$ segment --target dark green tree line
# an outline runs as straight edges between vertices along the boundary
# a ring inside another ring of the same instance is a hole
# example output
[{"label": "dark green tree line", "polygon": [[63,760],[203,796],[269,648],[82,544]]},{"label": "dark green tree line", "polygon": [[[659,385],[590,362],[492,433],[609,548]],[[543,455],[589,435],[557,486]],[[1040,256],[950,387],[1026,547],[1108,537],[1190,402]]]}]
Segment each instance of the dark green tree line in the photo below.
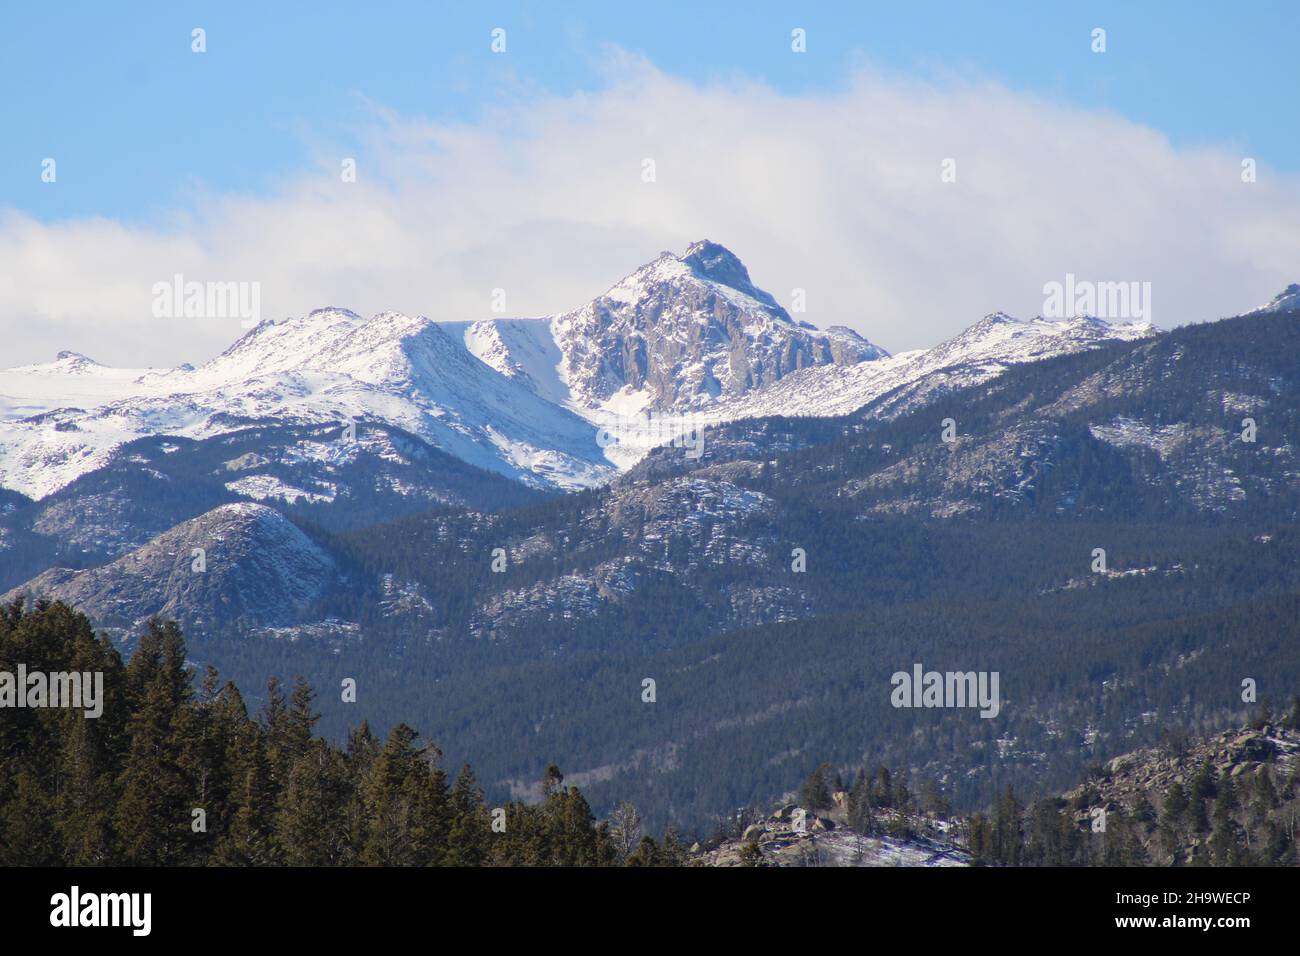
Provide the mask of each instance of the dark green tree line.
[{"label": "dark green tree line", "polygon": [[565,785],[558,767],[548,767],[539,803],[509,802],[490,808],[468,764],[449,782],[438,748],[401,722],[381,742],[363,722],[341,746],[315,736],[314,692],[300,679],[289,690],[272,678],[261,712],[251,716],[237,687],[208,668],[196,686],[182,634],[176,624],[151,621],[127,663],[106,636],[97,636],[84,616],[59,603],[40,603],[28,610],[18,601],[0,609],[0,671],[101,673],[103,677],[103,713],[94,719],[75,707],[7,707],[0,711],[0,865],[457,866],[543,866],[668,865],[682,860],[646,836],[634,857],[619,853],[607,822],[598,822],[580,790]]}]

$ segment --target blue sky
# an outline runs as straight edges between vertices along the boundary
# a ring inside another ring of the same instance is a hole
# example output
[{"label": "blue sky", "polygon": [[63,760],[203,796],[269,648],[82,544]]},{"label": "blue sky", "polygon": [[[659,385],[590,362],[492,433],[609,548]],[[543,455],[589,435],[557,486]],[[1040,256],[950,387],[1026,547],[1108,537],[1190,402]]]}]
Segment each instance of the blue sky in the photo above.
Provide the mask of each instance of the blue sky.
[{"label": "blue sky", "polygon": [[[640,4],[249,3],[169,3],[73,3],[0,5],[0,67],[5,95],[0,103],[0,204],[46,221],[89,215],[144,222],[183,207],[205,191],[267,194],[302,166],[320,140],[347,144],[368,102],[434,120],[474,121],[487,108],[539,89],[561,94],[603,86],[602,51],[608,43],[643,55],[667,73],[699,81],[745,75],[792,93],[840,88],[853,65],[861,62],[932,79],[981,76],[1065,103],[1111,111],[1161,131],[1177,146],[1225,143],[1282,171],[1300,169],[1295,43],[1300,27],[1300,5],[1293,2],[1201,3],[747,3],[743,6],[703,2]],[[57,158],[60,188],[48,189],[39,179],[40,161]],[[808,54],[791,56],[788,35],[794,25],[807,29]],[[489,53],[489,30],[506,28],[508,56]],[[1089,34],[1096,25],[1107,29],[1107,53],[1092,54]],[[207,29],[208,53],[190,53],[190,29]]]}]

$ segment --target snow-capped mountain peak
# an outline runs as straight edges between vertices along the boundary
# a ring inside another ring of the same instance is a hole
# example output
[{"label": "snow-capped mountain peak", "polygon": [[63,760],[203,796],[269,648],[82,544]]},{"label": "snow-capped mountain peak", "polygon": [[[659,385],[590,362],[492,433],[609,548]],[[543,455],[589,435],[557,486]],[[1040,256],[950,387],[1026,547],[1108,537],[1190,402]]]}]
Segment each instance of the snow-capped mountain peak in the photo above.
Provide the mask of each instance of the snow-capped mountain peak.
[{"label": "snow-capped mountain peak", "polygon": [[65,367],[70,371],[82,371],[97,367],[101,367],[99,363],[80,353],[69,350],[62,350],[56,354],[56,363]]},{"label": "snow-capped mountain peak", "polygon": [[771,295],[753,285],[746,267],[730,250],[721,245],[706,239],[691,244],[680,259],[698,278],[731,288],[771,308],[781,317],[789,322],[790,318]]},{"label": "snow-capped mountain peak", "polygon": [[759,313],[765,317],[790,324],[796,324],[771,295],[753,284],[744,263],[727,248],[710,240],[701,240],[691,244],[681,256],[666,251],[610,287],[597,301],[635,305],[652,300],[666,289],[674,293],[684,288],[693,288],[720,295],[741,310]]},{"label": "snow-capped mountain peak", "polygon": [[744,264],[728,249],[708,239],[691,244],[683,255],[664,254],[625,277],[591,302],[551,320],[551,332],[561,354],[558,375],[569,390],[571,405],[590,414],[625,409],[682,412],[696,410],[762,388],[801,368],[829,364],[854,364],[883,357],[886,353],[859,336],[823,333],[794,321],[772,296],[754,285]]},{"label": "snow-capped mountain peak", "polygon": [[69,350],[61,350],[56,355],[54,361],[18,367],[8,371],[42,374],[67,375],[76,375],[95,374],[97,370],[106,369],[100,363],[78,352]]},{"label": "snow-capped mountain peak", "polygon": [[1286,288],[1276,295],[1267,303],[1246,314],[1277,313],[1292,311],[1300,309],[1300,283],[1291,283]]}]

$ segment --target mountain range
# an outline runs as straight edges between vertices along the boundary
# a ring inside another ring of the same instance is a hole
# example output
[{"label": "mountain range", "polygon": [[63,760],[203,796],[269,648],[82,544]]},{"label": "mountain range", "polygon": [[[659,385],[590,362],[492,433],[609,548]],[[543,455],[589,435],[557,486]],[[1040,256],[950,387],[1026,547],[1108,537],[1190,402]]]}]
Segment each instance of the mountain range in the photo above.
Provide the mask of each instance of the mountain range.
[{"label": "mountain range", "polygon": [[[1084,317],[1066,321],[989,316],[936,348],[892,356],[845,327],[821,331],[796,320],[751,281],[744,265],[722,245],[702,240],[679,257],[665,252],[580,309],[551,318],[439,323],[388,312],[366,320],[345,309],[320,309],[298,319],[263,322],[206,364],[163,370],[109,369],[76,352],[62,351],[52,363],[0,370],[0,494],[10,490],[6,512],[25,506],[26,525],[9,522],[8,536],[60,537],[89,559],[114,556],[199,511],[182,505],[128,514],[141,495],[123,492],[119,477],[160,481],[214,449],[233,451],[188,480],[205,488],[194,500],[209,506],[238,501],[323,505],[330,524],[354,524],[441,504],[491,509],[505,482],[465,479],[476,470],[511,480],[503,503],[514,504],[530,490],[567,491],[604,485],[642,459],[665,433],[778,414],[823,417],[846,414],[888,395],[876,414],[896,414],[951,390],[989,379],[1011,365],[1157,334],[1149,326],[1115,325]],[[669,432],[634,427],[657,417]],[[611,425],[618,441],[600,441]]]},{"label": "mountain range", "polygon": [[[958,804],[975,805],[998,780],[1065,787],[1088,762],[1147,743],[1163,721],[1232,722],[1239,671],[1269,675],[1279,700],[1300,685],[1294,654],[1300,433],[1300,288],[1240,317],[1174,328],[990,315],[932,349],[891,355],[845,327],[820,331],[791,317],[726,248],[706,241],[647,263],[588,304],[557,317],[442,323],[385,312],[367,320],[340,308],[255,327],[210,363],[164,371],[110,370],[74,353],[0,375],[0,589],[69,601],[126,644],[157,613],[182,622],[193,654],[255,687],[271,672],[307,674],[319,688],[349,677],[378,692],[348,706],[322,699],[323,728],[410,721],[483,770],[498,791],[522,795],[552,759],[597,802],[633,793],[650,820],[692,822],[791,788],[815,760],[876,761],[934,778]],[[917,661],[1002,672],[1005,703],[997,719],[891,709],[887,678]],[[699,455],[672,443],[605,443],[602,430],[653,417],[703,430]],[[641,697],[646,677],[659,688],[652,705]]]},{"label": "mountain range", "polygon": [[[565,490],[602,485],[649,450],[599,446],[593,425],[637,415],[698,415],[709,424],[770,414],[834,415],[852,411],[878,396],[946,371],[942,387],[966,384],[1013,364],[1155,333],[1149,326],[1113,325],[1094,319],[1020,321],[1001,314],[990,316],[936,349],[891,356],[845,326],[822,331],[793,319],[770,295],[754,286],[741,260],[715,242],[693,243],[681,257],[665,252],[577,310],[547,318],[441,323],[391,312],[365,319],[345,309],[321,308],[301,318],[263,321],[208,363],[163,370],[109,369],[78,353],[62,351],[53,362],[0,370],[0,486],[40,501],[110,462],[134,439],[161,436],[207,439],[256,425],[340,425],[362,422],[399,428],[447,454],[533,487]],[[332,493],[317,486],[300,489],[260,488],[245,498],[288,498]]]}]

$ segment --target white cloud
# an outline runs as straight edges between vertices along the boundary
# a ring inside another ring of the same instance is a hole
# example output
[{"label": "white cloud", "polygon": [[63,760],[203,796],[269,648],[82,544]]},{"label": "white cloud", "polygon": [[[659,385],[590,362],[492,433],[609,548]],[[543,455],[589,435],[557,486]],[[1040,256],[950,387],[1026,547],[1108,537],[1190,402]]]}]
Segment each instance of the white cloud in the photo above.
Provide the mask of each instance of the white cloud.
[{"label": "white cloud", "polygon": [[[658,253],[706,237],[730,246],[747,264],[755,281],[788,305],[794,287],[807,289],[808,321],[852,326],[893,351],[932,344],[993,309],[1032,315],[1042,308],[1042,286],[1071,272],[1082,279],[1151,281],[1155,322],[1167,326],[1243,311],[1300,276],[1300,180],[1273,172],[1261,156],[1258,183],[1240,182],[1241,155],[1229,148],[1178,150],[1157,132],[1114,115],[1087,112],[983,83],[920,84],[862,70],[841,91],[792,96],[740,78],[697,86],[619,53],[602,91],[570,96],[529,93],[471,125],[442,126],[374,109],[355,185],[339,181],[339,155],[326,155],[273,198],[205,197],[163,230],[92,220],[43,224],[16,213],[0,214],[0,365],[49,360],[57,349],[74,348],[109,364],[166,365],[209,358],[241,333],[238,320],[156,319],[150,311],[152,285],[179,272],[191,280],[260,281],[263,316],[278,317],[336,304],[368,314],[389,308],[448,319],[489,317],[491,290],[504,287],[510,315],[540,315],[575,307]],[[957,162],[957,183],[940,182],[940,163],[948,156]],[[655,159],[658,182],[641,182],[642,159]]]}]

